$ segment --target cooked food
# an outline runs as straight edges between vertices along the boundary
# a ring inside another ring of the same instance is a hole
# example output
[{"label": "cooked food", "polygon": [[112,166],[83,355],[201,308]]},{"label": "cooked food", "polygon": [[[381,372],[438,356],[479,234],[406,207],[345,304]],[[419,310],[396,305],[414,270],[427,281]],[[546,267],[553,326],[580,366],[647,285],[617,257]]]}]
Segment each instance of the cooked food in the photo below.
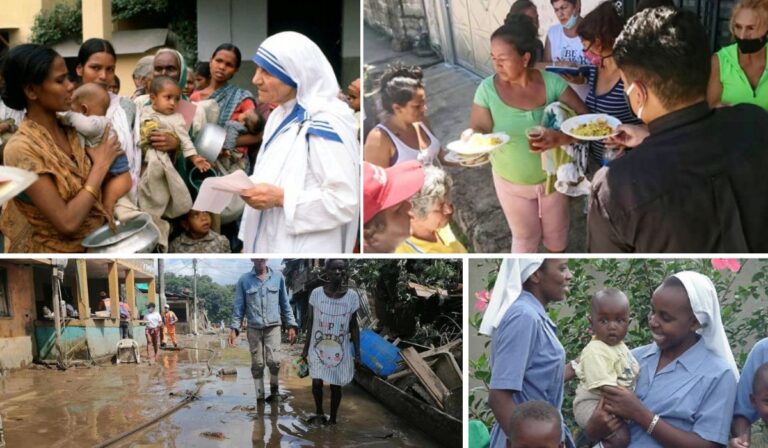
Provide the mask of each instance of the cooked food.
[{"label": "cooked food", "polygon": [[497,136],[489,135],[477,134],[473,134],[469,141],[469,145],[473,147],[481,148],[492,147],[500,145],[504,141]]},{"label": "cooked food", "polygon": [[582,137],[596,137],[607,136],[613,134],[614,130],[605,119],[598,119],[579,125],[571,129],[571,134]]}]

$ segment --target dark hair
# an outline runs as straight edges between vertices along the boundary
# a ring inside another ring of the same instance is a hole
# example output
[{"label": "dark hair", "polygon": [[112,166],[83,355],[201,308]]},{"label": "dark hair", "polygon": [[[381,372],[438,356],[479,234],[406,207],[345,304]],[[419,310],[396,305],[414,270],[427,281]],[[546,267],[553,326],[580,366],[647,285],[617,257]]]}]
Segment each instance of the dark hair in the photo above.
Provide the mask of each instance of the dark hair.
[{"label": "dark hair", "polygon": [[594,312],[598,301],[599,303],[601,299],[609,297],[614,297],[621,298],[628,303],[628,299],[625,293],[619,289],[615,288],[603,288],[592,295],[591,302],[591,309],[593,313]]},{"label": "dark hair", "polygon": [[399,62],[387,67],[380,79],[380,89],[382,106],[386,112],[392,113],[394,104],[403,106],[409,102],[412,98],[417,89],[423,89],[423,73],[420,67],[414,66],[407,66]]},{"label": "dark hair", "polygon": [[752,389],[752,393],[756,395],[759,386],[762,381],[763,388],[764,387],[768,386],[768,363],[763,363],[765,364],[761,364],[755,372],[753,380]]},{"label": "dark hair", "polygon": [[178,87],[177,81],[170,77],[166,76],[154,77],[150,85],[150,94],[156,94],[166,85],[170,83],[174,86]]},{"label": "dark hair", "polygon": [[101,52],[105,52],[113,56],[116,61],[117,56],[113,46],[108,40],[97,38],[90,38],[81,45],[78,52],[77,58],[79,65],[84,66],[92,55]]},{"label": "dark hair", "polygon": [[670,7],[674,8],[675,6],[673,0],[639,0],[636,8],[636,12],[640,12],[645,9],[660,7]]},{"label": "dark hair", "polygon": [[524,421],[529,420],[544,422],[549,422],[554,423],[560,434],[562,433],[562,424],[560,414],[552,405],[544,401],[538,400],[532,400],[515,406],[509,418],[509,423],[510,433],[509,435],[510,441],[514,441],[517,435],[517,430]]},{"label": "dark hair", "polygon": [[324,263],[324,268],[327,269],[329,268],[331,262],[336,261],[341,261],[344,263],[345,267],[345,269],[348,265],[349,264],[347,259],[338,258],[334,259],[329,259],[326,259]]},{"label": "dark hair", "polygon": [[[218,52],[223,50],[231,52],[235,54],[236,60],[236,69],[239,69],[241,65],[241,53],[238,47],[230,43],[225,43],[220,45],[216,48],[212,54],[211,59],[213,59]],[[210,73],[209,76],[210,78]]]},{"label": "dark hair", "polygon": [[711,70],[711,54],[706,33],[697,16],[692,12],[668,8],[654,8],[645,10],[633,16],[615,42],[613,55],[618,66],[627,76],[630,82],[639,78],[654,92],[665,107],[673,107],[685,102],[705,98]]},{"label": "dark hair", "polygon": [[577,29],[577,33],[579,37],[592,43],[599,39],[602,49],[612,48],[614,43],[624,27],[624,20],[618,13],[615,7],[611,1],[606,1],[598,6],[583,18]]},{"label": "dark hair", "polygon": [[198,63],[195,68],[195,72],[196,74],[201,76],[208,80],[212,79],[211,78],[210,67],[209,62],[198,62]]},{"label": "dark hair", "polygon": [[[574,5],[576,4],[578,0],[562,0],[565,1]],[[559,0],[550,0],[550,3],[553,4]]]},{"label": "dark hair", "polygon": [[526,53],[530,53],[529,67],[535,59],[535,54],[540,42],[537,37],[537,30],[531,20],[527,16],[518,14],[519,15],[508,16],[504,24],[493,32],[490,40],[499,39],[514,47],[517,53],[521,56]]},{"label": "dark hair", "polygon": [[516,0],[511,6],[507,15],[504,22],[505,24],[511,16],[516,15],[524,14],[526,10],[532,8],[537,9],[536,5],[530,0]]},{"label": "dark hair", "polygon": [[24,91],[25,87],[31,85],[41,85],[49,75],[53,62],[57,57],[61,57],[57,52],[50,48],[35,44],[23,44],[10,49],[3,63],[2,73],[5,83],[2,95],[2,100],[8,107],[19,110],[27,108],[27,101]]},{"label": "dark hair", "polygon": [[116,87],[119,89],[120,89],[121,83],[119,77],[116,75],[114,75],[114,79]]}]

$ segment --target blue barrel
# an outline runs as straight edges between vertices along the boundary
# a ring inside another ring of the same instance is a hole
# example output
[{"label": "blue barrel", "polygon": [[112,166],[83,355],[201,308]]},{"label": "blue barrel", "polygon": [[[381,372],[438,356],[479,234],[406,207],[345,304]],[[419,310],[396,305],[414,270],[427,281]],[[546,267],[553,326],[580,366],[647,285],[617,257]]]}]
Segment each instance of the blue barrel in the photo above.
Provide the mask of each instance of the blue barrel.
[{"label": "blue barrel", "polygon": [[360,338],[361,350],[361,362],[376,374],[382,376],[387,376],[395,372],[400,356],[398,348],[370,329],[366,329],[361,332]]}]

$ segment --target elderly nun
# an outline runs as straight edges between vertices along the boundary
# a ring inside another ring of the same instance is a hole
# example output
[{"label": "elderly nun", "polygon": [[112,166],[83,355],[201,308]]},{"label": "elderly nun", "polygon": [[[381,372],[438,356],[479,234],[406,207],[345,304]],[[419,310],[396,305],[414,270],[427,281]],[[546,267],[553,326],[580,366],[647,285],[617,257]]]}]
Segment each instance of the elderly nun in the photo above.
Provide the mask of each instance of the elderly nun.
[{"label": "elderly nun", "polygon": [[261,253],[334,253],[351,252],[357,236],[359,217],[359,170],[360,148],[353,111],[338,96],[340,90],[331,66],[317,45],[305,36],[295,32],[281,32],[266,39],[259,48],[253,60],[258,66],[252,82],[258,89],[258,101],[278,104],[266,122],[262,144],[250,179],[256,185],[240,193],[247,205],[241,223],[239,236],[244,244],[244,252]]}]

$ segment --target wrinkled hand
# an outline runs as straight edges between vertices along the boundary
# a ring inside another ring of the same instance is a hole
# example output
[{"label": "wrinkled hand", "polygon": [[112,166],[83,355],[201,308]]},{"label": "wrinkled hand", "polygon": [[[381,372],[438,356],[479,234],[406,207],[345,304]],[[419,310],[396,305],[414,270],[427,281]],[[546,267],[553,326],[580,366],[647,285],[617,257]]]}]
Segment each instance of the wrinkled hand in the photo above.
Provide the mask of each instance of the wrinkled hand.
[{"label": "wrinkled hand", "polygon": [[288,338],[291,345],[293,345],[296,341],[297,336],[295,328],[291,327],[289,327],[287,331]]},{"label": "wrinkled hand", "polygon": [[542,151],[561,146],[569,142],[569,137],[559,131],[552,129],[545,129],[544,133],[538,139],[530,139],[529,142],[530,146],[533,151]]},{"label": "wrinkled hand", "polygon": [[103,165],[109,167],[115,159],[117,157],[123,152],[116,134],[111,132],[112,124],[107,124],[100,144],[95,147],[86,148],[86,151],[91,160],[93,165]]},{"label": "wrinkled hand", "polygon": [[641,144],[649,134],[647,127],[642,125],[634,125],[622,124],[617,127],[618,134],[616,136],[610,137],[604,140],[605,146],[620,149],[628,147],[633,148]]},{"label": "wrinkled hand", "polygon": [[251,188],[247,189],[241,191],[241,198],[251,207],[261,210],[277,207],[282,207],[284,196],[284,190],[277,186],[264,183],[260,183]]},{"label": "wrinkled hand", "polygon": [[742,436],[729,439],[728,448],[750,448],[750,443],[746,435],[742,435]]},{"label": "wrinkled hand", "polygon": [[231,329],[230,332],[228,340],[229,344],[231,347],[235,347],[236,343],[237,336],[237,332],[233,329]]},{"label": "wrinkled hand", "polygon": [[200,172],[205,172],[212,168],[211,167],[210,163],[204,158],[202,156],[196,155],[197,156],[192,156],[190,159],[194,165]]},{"label": "wrinkled hand", "polygon": [[643,404],[633,391],[623,387],[611,386],[606,386],[601,389],[603,398],[605,402],[604,407],[606,411],[626,419],[632,420],[646,409]]},{"label": "wrinkled hand", "polygon": [[175,137],[167,133],[160,131],[155,130],[151,132],[150,137],[150,141],[151,145],[155,150],[160,151],[167,152],[175,150],[179,147],[180,141]]}]

